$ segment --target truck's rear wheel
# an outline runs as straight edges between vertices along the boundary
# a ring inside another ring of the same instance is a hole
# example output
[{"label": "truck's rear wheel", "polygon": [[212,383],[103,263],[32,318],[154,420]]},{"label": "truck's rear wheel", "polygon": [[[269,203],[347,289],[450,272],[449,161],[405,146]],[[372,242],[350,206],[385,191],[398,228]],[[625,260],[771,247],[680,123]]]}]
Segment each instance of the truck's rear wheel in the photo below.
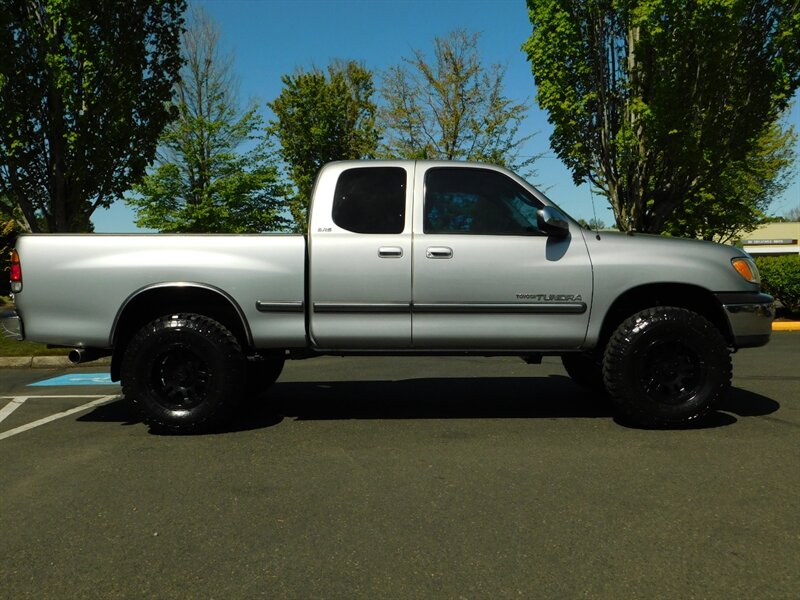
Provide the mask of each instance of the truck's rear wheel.
[{"label": "truck's rear wheel", "polygon": [[623,418],[642,426],[677,426],[700,420],[712,409],[729,388],[732,370],[730,354],[724,339],[716,328],[705,318],[688,310],[672,307],[656,307],[639,312],[620,325],[609,342],[604,355],[603,372],[606,388]]},{"label": "truck's rear wheel", "polygon": [[194,314],[177,314],[156,319],[137,332],[125,350],[121,374],[123,393],[147,423],[158,429],[174,432],[192,432],[211,427],[226,417],[240,398],[245,377],[245,361],[239,342],[223,325],[209,318]]}]

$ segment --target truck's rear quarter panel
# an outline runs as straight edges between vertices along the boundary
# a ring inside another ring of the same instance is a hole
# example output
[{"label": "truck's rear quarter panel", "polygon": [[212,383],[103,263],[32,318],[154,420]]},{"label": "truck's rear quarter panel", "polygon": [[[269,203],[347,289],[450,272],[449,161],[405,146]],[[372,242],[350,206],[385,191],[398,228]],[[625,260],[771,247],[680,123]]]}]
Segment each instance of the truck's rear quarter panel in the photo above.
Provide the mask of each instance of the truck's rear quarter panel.
[{"label": "truck's rear quarter panel", "polygon": [[256,303],[303,303],[304,296],[305,239],[298,235],[31,235],[21,236],[17,243],[23,269],[23,289],[15,299],[24,324],[25,339],[33,341],[69,346],[110,347],[113,325],[122,307],[143,290],[163,284],[196,285],[222,291],[230,298],[247,321],[256,347],[297,347],[305,345],[305,324],[302,310],[260,312]]}]

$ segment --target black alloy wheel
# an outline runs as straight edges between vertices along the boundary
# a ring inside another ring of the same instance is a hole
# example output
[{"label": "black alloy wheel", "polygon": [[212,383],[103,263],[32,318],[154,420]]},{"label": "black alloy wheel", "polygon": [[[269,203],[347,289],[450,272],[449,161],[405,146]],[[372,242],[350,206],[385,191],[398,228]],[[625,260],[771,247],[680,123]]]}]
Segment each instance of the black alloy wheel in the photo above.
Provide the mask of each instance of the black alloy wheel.
[{"label": "black alloy wheel", "polygon": [[646,394],[655,401],[664,404],[679,405],[686,402],[699,393],[701,385],[705,380],[707,370],[705,362],[691,346],[679,340],[655,341],[644,353],[642,366],[643,384]]},{"label": "black alloy wheel", "polygon": [[210,381],[213,375],[206,361],[189,346],[182,343],[175,343],[153,358],[151,387],[158,402],[162,404],[166,409],[179,411],[183,410],[187,411],[196,407],[206,400]]},{"label": "black alloy wheel", "polygon": [[240,344],[227,328],[211,318],[189,313],[160,317],[140,329],[128,344],[123,357],[121,377],[124,395],[145,422],[155,429],[168,432],[197,432],[211,428],[224,420],[238,404],[243,394],[245,375],[245,360]]},{"label": "black alloy wheel", "polygon": [[606,387],[622,418],[638,425],[653,427],[672,427],[698,422],[713,409],[729,388],[732,374],[731,356],[725,340],[715,326],[703,316],[683,308],[671,307],[655,307],[637,313],[621,324],[612,336],[606,348],[603,363],[603,375]]}]

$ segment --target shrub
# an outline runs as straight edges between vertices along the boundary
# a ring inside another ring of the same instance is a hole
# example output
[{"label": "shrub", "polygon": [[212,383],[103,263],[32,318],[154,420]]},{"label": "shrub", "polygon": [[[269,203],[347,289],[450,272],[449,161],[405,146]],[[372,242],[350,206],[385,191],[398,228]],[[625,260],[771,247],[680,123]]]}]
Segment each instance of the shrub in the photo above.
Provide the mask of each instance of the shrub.
[{"label": "shrub", "polygon": [[755,257],[755,261],[761,275],[762,289],[773,296],[782,303],[787,310],[793,313],[800,312],[800,255],[787,255],[783,256],[775,256]]}]

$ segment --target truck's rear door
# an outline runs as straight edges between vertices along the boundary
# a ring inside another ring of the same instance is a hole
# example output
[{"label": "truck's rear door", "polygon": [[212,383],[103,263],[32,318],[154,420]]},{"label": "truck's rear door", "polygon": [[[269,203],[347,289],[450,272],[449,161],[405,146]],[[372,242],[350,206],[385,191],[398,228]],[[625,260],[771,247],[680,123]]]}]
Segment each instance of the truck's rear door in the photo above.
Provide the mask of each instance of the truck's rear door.
[{"label": "truck's rear door", "polygon": [[360,349],[405,348],[411,345],[411,220],[413,163],[371,161],[362,163],[335,163],[324,168],[315,187],[309,230],[309,328],[312,341],[320,349]]}]

